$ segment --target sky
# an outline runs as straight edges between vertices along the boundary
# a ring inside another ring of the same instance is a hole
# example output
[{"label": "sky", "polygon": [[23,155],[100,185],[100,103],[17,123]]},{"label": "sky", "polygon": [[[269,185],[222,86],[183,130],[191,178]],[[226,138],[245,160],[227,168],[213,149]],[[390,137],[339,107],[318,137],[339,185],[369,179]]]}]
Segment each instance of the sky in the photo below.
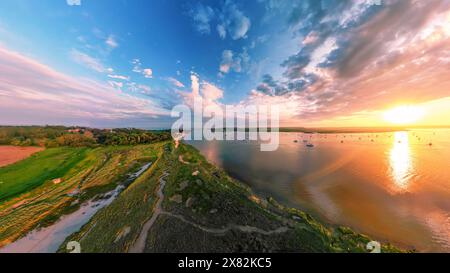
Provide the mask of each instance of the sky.
[{"label": "sky", "polygon": [[358,126],[382,126],[390,124],[381,117],[386,110],[401,105],[416,105],[426,114],[416,125],[450,125],[450,0],[220,0],[187,1],[165,0],[1,0],[0,5],[0,125],[43,125],[48,124],[114,127],[168,128],[171,124],[170,112],[174,106],[187,103],[195,96],[200,96],[209,104],[220,107],[227,105],[279,105],[281,110],[281,125],[286,126],[323,127]]}]

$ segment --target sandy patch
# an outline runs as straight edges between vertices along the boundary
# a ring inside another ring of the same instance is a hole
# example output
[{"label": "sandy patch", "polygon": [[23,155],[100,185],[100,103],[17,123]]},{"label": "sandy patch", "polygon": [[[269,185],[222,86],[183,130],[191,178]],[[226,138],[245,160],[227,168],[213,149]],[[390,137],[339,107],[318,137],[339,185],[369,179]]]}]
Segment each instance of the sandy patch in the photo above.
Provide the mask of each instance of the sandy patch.
[{"label": "sandy patch", "polygon": [[7,146],[0,146],[0,167],[2,167],[15,163],[24,159],[30,156],[35,153],[36,153],[41,151],[45,149],[41,147],[27,147]]}]

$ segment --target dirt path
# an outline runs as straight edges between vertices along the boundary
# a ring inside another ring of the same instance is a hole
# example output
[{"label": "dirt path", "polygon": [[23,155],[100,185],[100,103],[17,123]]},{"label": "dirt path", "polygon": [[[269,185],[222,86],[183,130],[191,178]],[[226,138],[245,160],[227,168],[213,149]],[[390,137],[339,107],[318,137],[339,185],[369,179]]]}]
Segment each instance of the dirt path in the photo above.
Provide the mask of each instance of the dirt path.
[{"label": "dirt path", "polygon": [[257,233],[265,235],[270,235],[284,233],[288,231],[288,227],[281,227],[277,229],[269,231],[266,231],[256,227],[250,226],[244,226],[240,225],[230,224],[227,227],[219,229],[215,228],[211,228],[205,227],[191,221],[185,219],[183,216],[179,215],[175,215],[171,213],[165,212],[160,213],[166,215],[176,218],[201,230],[209,233],[218,234],[224,234],[234,229],[242,232],[249,233]]},{"label": "dirt path", "polygon": [[211,228],[203,226],[193,222],[186,219],[182,215],[177,215],[167,212],[162,209],[162,203],[164,200],[164,194],[163,192],[166,182],[164,179],[169,175],[166,171],[160,178],[159,181],[160,185],[158,191],[157,190],[158,199],[152,216],[144,225],[139,236],[134,243],[130,248],[128,252],[131,253],[142,253],[145,249],[146,242],[149,231],[153,225],[156,221],[159,215],[165,215],[176,218],[201,230],[205,232],[216,234],[224,234],[234,229],[242,232],[249,233],[257,233],[265,235],[270,235],[284,233],[290,230],[286,227],[281,227],[277,229],[268,231],[256,227],[250,226],[244,226],[240,225],[230,224],[226,227],[222,228]]},{"label": "dirt path", "polygon": [[163,191],[165,186],[166,181],[164,180],[169,174],[165,172],[159,179],[159,181],[160,185],[157,193],[158,197],[158,201],[157,202],[151,218],[144,225],[139,236],[135,242],[130,248],[128,252],[131,253],[141,253],[144,251],[148,232],[155,222],[160,214],[162,213],[162,203],[164,199],[164,195]]}]

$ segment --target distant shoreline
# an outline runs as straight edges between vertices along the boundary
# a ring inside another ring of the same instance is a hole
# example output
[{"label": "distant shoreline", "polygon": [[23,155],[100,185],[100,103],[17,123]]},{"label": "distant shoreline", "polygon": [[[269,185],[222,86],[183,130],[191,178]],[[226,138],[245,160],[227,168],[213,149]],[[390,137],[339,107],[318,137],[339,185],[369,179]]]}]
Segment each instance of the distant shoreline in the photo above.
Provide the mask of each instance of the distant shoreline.
[{"label": "distant shoreline", "polygon": [[[280,127],[278,132],[285,132],[313,134],[316,133],[324,134],[347,133],[384,133],[400,131],[407,131],[417,129],[450,129],[450,125],[437,125],[433,126],[403,126],[381,127]],[[74,129],[78,128],[87,129],[98,129],[102,130],[107,129],[111,130],[126,129],[138,129],[153,132],[167,132],[172,130],[169,128],[155,128],[133,127],[128,128],[122,127],[113,128],[99,127],[75,126],[53,125],[0,125],[0,128],[29,128],[34,127],[38,128],[53,127],[59,127],[67,129]],[[234,128],[235,131],[240,131],[244,130],[247,132],[260,130],[257,128],[245,128],[247,129]],[[214,129],[213,127],[212,131],[223,131],[227,129],[233,130],[232,128],[226,128]],[[195,130],[204,130],[201,128],[196,128]],[[266,130],[271,131],[271,127]]]}]

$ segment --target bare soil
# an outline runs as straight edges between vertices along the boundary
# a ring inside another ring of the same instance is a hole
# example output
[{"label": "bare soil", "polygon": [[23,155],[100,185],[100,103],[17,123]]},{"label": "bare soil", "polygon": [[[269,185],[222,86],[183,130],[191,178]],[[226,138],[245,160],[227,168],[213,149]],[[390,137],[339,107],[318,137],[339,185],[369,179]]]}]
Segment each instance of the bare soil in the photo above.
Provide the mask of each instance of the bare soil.
[{"label": "bare soil", "polygon": [[27,147],[7,146],[0,146],[0,167],[2,167],[15,163],[24,159],[30,156],[35,153],[36,153],[41,151],[45,149],[41,147]]}]

